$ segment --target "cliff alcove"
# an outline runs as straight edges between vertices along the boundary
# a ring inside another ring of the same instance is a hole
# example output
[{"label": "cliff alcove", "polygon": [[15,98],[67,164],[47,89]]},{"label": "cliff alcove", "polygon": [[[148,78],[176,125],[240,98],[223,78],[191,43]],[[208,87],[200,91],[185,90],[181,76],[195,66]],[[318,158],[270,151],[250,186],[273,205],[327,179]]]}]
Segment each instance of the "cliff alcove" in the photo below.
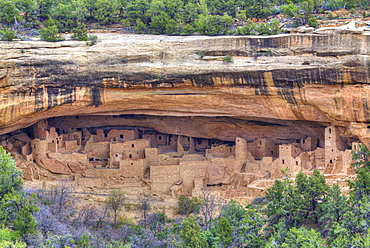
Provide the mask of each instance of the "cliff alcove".
[{"label": "cliff alcove", "polygon": [[352,175],[350,150],[359,144],[357,138],[344,136],[345,129],[332,126],[326,127],[315,122],[297,121],[248,120],[226,117],[179,117],[138,115],[86,116],[80,115],[55,117],[42,120],[31,126],[0,136],[1,143],[15,158],[18,166],[24,170],[24,177],[28,180],[56,180],[61,179],[73,181],[77,187],[88,188],[109,188],[118,185],[125,187],[147,188],[154,194],[179,196],[179,194],[196,195],[205,187],[210,187],[226,198],[231,194],[238,197],[258,195],[276,179],[282,176],[281,170],[288,167],[293,174],[302,171],[309,173],[314,169],[318,169],[335,178]]},{"label": "cliff alcove", "polygon": [[[327,31],[314,34],[291,34],[266,37],[247,36],[191,37],[101,34],[100,42],[93,46],[86,46],[84,42],[68,41],[53,43],[30,41],[0,43],[0,131],[2,144],[16,157],[18,166],[23,169],[27,180],[45,180],[64,179],[73,180],[78,187],[89,188],[131,187],[133,192],[145,188],[154,193],[176,196],[180,194],[195,195],[206,185],[217,185],[219,194],[227,197],[260,195],[273,180],[281,176],[280,170],[288,166],[293,174],[302,171],[310,174],[314,168],[326,173],[328,181],[337,179],[341,182],[354,175],[351,166],[351,151],[361,142],[369,146],[369,53],[370,49],[369,33]],[[233,57],[233,63],[224,63],[223,58],[228,55]],[[199,57],[200,50],[205,56]]]}]

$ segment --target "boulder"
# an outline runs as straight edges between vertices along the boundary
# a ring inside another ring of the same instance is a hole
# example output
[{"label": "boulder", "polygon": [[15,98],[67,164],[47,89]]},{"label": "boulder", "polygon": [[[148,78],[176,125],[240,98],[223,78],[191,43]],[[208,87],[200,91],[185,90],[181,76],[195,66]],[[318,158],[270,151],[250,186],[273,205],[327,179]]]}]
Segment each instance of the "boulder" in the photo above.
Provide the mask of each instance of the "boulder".
[{"label": "boulder", "polygon": [[73,173],[82,173],[86,170],[86,166],[83,165],[83,164],[76,162],[68,162],[67,164],[70,169]]},{"label": "boulder", "polygon": [[38,165],[40,165],[45,169],[46,169],[53,173],[60,174],[68,175],[72,174],[72,173],[69,167],[63,163],[55,159],[46,158],[42,158],[44,159],[41,159],[41,164]]}]

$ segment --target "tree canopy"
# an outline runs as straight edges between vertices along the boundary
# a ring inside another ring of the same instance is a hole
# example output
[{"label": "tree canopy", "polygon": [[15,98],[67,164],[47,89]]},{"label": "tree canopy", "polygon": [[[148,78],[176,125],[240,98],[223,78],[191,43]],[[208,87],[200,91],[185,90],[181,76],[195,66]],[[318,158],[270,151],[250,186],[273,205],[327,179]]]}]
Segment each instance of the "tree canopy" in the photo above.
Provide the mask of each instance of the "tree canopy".
[{"label": "tree canopy", "polygon": [[[228,0],[199,0],[195,1],[181,0],[60,0],[0,0],[0,24],[7,28],[28,31],[49,27],[49,32],[55,32],[55,28],[59,31],[69,31],[80,26],[82,23],[89,27],[102,27],[112,24],[121,24],[122,27],[131,26],[135,32],[141,33],[181,35],[197,34],[214,35],[237,34],[254,34],[269,35],[279,32],[279,26],[271,20],[260,25],[249,27],[250,23],[245,21],[257,20],[270,19],[278,14],[282,14],[287,18],[292,18],[294,25],[304,25],[317,26],[317,19],[313,14],[317,15],[325,10],[336,10],[340,8],[350,8],[364,10],[370,7],[370,1],[338,0]],[[48,19],[55,19],[55,27],[47,24]],[[363,12],[365,17],[367,12]]]}]

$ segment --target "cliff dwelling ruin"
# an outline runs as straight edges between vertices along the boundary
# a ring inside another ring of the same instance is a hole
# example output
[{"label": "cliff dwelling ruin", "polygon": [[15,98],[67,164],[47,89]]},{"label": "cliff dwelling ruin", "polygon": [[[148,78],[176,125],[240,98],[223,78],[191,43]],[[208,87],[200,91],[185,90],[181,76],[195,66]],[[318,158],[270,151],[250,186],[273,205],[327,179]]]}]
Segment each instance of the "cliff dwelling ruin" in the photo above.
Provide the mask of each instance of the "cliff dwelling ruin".
[{"label": "cliff dwelling ruin", "polygon": [[248,133],[254,130],[245,130],[244,138],[238,137],[233,141],[228,141],[162,133],[152,128],[136,126],[112,125],[90,127],[91,123],[110,123],[125,122],[124,116],[66,116],[41,120],[29,127],[1,137],[1,143],[16,159],[18,166],[24,170],[24,177],[28,180],[48,179],[46,180],[63,179],[73,181],[77,187],[88,188],[108,188],[119,185],[124,188],[145,188],[153,194],[177,197],[181,195],[198,196],[203,188],[210,188],[224,198],[262,195],[267,187],[272,185],[273,181],[282,177],[281,169],[288,168],[292,176],[301,171],[310,174],[316,168],[326,175],[329,183],[340,183],[344,188],[344,179],[354,174],[351,164],[351,152],[359,143],[344,135],[344,130],[334,126],[322,127],[316,136],[303,135],[300,139],[290,140],[279,140],[274,137],[265,137],[248,139]]},{"label": "cliff dwelling ruin", "polygon": [[[85,42],[69,41],[50,43],[39,41],[20,41],[13,44],[2,42],[0,74],[0,143],[15,157],[18,168],[23,170],[25,179],[34,183],[67,180],[73,182],[78,190],[86,192],[122,188],[136,197],[145,191],[172,199],[180,195],[197,196],[204,187],[226,198],[251,197],[262,195],[274,180],[282,177],[281,169],[288,168],[292,179],[300,170],[309,175],[315,168],[326,175],[327,182],[347,187],[345,180],[355,176],[351,168],[351,152],[361,142],[370,148],[370,89],[369,85],[370,57],[370,31],[323,30],[319,33],[285,34],[273,36],[184,37],[166,36],[152,36],[145,38],[137,35],[99,34],[99,43],[87,47]],[[221,60],[228,54],[233,58],[233,63],[225,63]],[[199,57],[199,51],[205,52],[203,57]],[[257,52],[262,56],[252,57]]]}]

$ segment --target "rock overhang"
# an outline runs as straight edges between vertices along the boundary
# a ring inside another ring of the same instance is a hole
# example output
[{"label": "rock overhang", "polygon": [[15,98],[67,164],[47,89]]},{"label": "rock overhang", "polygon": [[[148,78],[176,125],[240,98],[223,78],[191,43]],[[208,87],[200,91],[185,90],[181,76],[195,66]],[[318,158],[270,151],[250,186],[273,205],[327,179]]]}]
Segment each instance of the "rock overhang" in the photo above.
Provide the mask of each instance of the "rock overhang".
[{"label": "rock overhang", "polygon": [[[217,118],[234,125],[245,120],[262,122],[278,124],[282,122],[289,123],[287,130],[294,130],[293,126],[327,126],[331,124],[347,128],[348,132],[364,141],[368,139],[367,124],[370,120],[368,106],[369,60],[368,35],[329,33],[327,34],[291,34],[266,37],[243,36],[239,37],[181,37],[126,35],[114,35],[110,37],[101,37],[101,41],[95,46],[89,47],[80,42],[67,41],[62,43],[29,42],[7,43],[0,44],[2,51],[1,75],[0,84],[3,92],[0,103],[0,132],[4,134],[34,124],[39,120],[61,116],[92,115],[102,116],[131,115],[181,119],[191,123],[190,118]],[[233,57],[233,63],[228,63],[221,60],[227,55]],[[222,136],[222,140],[231,140],[235,138]],[[199,51],[203,51],[205,56],[199,57]]]}]

